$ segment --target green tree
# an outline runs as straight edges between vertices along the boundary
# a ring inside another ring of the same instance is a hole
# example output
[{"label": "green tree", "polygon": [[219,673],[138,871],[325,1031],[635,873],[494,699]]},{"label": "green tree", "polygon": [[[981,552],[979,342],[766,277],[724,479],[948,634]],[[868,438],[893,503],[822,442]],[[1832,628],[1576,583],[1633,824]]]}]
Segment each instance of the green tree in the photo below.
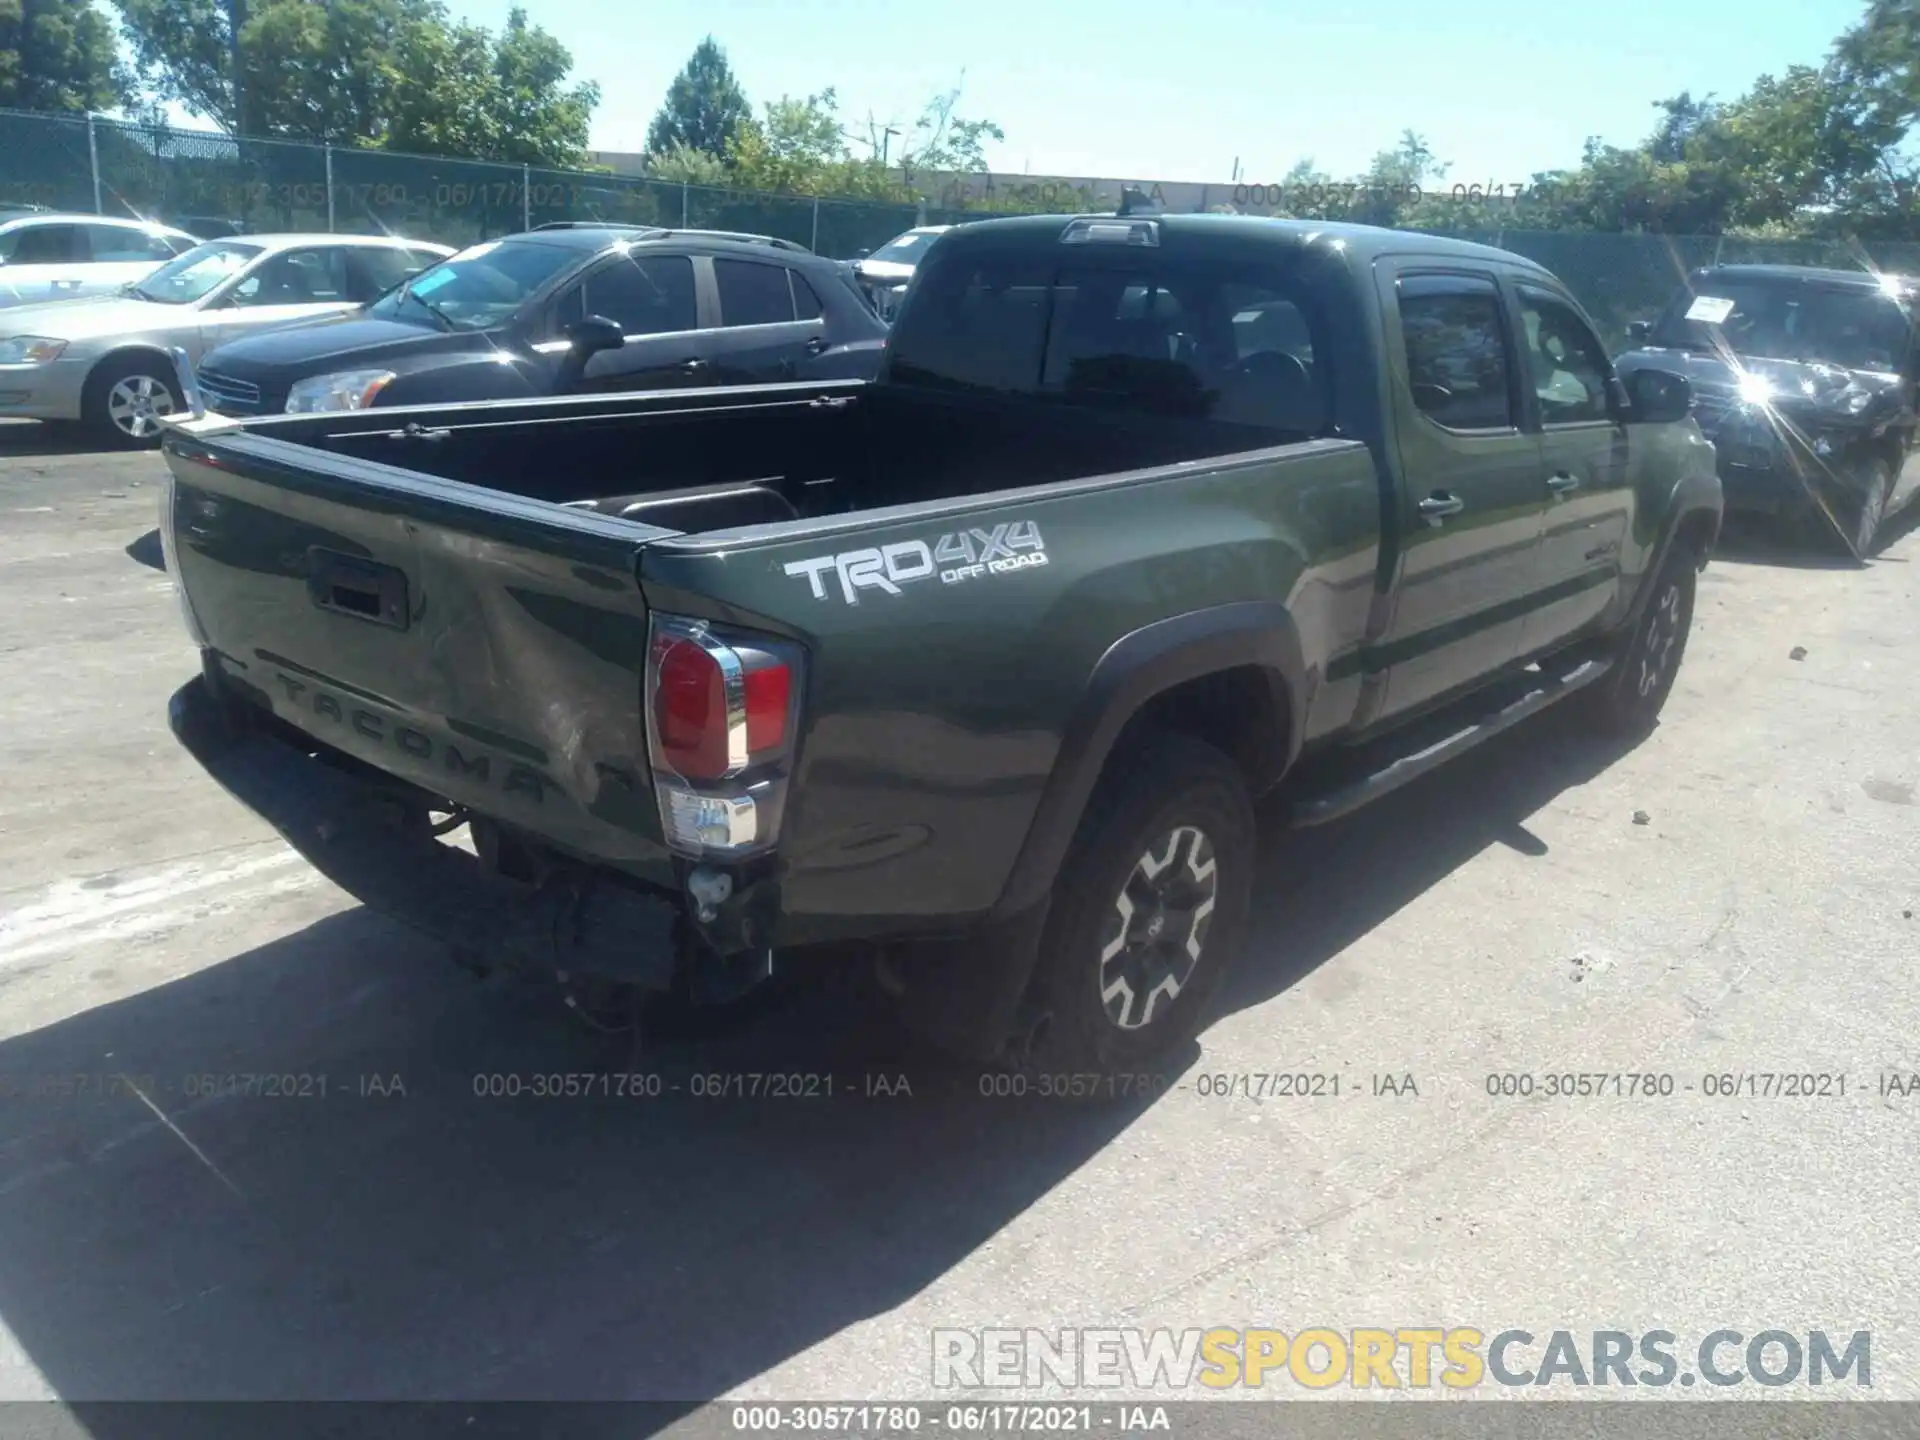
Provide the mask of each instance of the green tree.
[{"label": "green tree", "polygon": [[118,0],[131,49],[151,90],[177,102],[236,133],[544,165],[575,165],[582,159],[598,90],[592,83],[567,84],[573,63],[567,49],[515,7],[498,36],[480,26],[451,20],[441,0],[267,0],[241,12],[239,102],[235,97],[232,48],[223,0]]},{"label": "green tree", "polygon": [[0,106],[41,111],[87,111],[113,108],[127,99],[127,87],[117,62],[113,36],[108,21],[85,0],[0,0]]},{"label": "green tree", "polygon": [[648,156],[664,156],[679,146],[725,158],[738,128],[752,119],[752,110],[720,47],[710,36],[702,40],[670,86],[665,101],[652,122],[646,144]]}]

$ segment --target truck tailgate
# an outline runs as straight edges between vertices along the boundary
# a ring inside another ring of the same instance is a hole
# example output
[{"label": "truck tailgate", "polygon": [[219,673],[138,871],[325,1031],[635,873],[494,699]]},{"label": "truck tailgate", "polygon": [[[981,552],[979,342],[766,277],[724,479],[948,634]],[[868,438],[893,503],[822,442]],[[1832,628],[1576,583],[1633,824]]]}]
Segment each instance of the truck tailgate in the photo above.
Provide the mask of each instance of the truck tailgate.
[{"label": "truck tailgate", "polygon": [[161,522],[168,561],[199,639],[232,687],[326,744],[457,803],[655,881],[671,879],[647,767],[643,698],[648,619],[635,568],[642,545],[675,532],[447,481],[241,432],[197,435],[181,431],[165,440],[170,479]]}]

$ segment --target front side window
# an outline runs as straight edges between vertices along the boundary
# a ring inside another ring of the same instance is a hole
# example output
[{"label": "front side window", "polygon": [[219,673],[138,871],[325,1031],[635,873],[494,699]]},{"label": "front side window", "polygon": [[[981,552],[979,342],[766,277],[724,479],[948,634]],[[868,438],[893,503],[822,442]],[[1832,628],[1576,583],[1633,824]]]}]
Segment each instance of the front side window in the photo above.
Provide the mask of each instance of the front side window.
[{"label": "front side window", "polygon": [[1521,315],[1526,335],[1528,365],[1544,425],[1606,420],[1609,416],[1608,387],[1609,366],[1598,340],[1577,313],[1561,299],[1525,284],[1519,287]]},{"label": "front side window", "polygon": [[1510,428],[1516,424],[1512,397],[1511,368],[1503,314],[1492,277],[1406,276],[1399,281],[1399,308],[1412,400],[1434,422],[1455,430]]},{"label": "front side window", "polygon": [[581,298],[564,307],[568,320],[594,314],[615,321],[626,335],[662,334],[698,329],[698,309],[692,263],[687,257],[670,255],[627,255],[590,274],[582,288]]},{"label": "front side window", "polygon": [[141,280],[132,293],[140,298],[167,304],[186,304],[199,300],[254,260],[263,252],[260,246],[221,241],[207,243],[194,247]]}]

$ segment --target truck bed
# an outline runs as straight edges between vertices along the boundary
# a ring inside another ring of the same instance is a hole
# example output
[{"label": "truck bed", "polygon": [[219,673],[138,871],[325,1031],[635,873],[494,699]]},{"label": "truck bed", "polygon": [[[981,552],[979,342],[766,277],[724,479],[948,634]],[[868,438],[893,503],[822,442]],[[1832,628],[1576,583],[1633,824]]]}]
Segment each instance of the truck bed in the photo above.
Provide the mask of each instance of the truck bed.
[{"label": "truck bed", "polygon": [[597,403],[460,406],[275,420],[250,426],[250,433],[534,500],[575,506],[681,533],[695,534],[964,497],[1215,457],[1270,446],[1294,437],[1256,427],[1166,418],[846,381],[623,396]]}]

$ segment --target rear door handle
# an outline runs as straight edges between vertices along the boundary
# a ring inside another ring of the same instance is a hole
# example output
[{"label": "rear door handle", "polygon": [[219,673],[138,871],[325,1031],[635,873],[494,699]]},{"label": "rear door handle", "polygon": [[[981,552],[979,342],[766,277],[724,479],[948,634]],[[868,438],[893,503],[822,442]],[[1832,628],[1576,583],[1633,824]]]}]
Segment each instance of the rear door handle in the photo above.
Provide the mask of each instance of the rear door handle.
[{"label": "rear door handle", "polygon": [[703,359],[695,357],[683,361],[678,368],[687,373],[696,373],[707,368],[707,362]]},{"label": "rear door handle", "polygon": [[1548,488],[1556,494],[1562,494],[1570,492],[1579,488],[1581,482],[1578,478],[1565,472],[1557,472],[1549,477],[1547,481]]},{"label": "rear door handle", "polygon": [[815,337],[806,342],[804,349],[810,355],[818,355],[828,348],[828,341],[821,337]]},{"label": "rear door handle", "polygon": [[1465,501],[1447,492],[1437,492],[1418,502],[1418,509],[1430,525],[1438,526],[1446,517],[1460,513],[1465,507]]}]

